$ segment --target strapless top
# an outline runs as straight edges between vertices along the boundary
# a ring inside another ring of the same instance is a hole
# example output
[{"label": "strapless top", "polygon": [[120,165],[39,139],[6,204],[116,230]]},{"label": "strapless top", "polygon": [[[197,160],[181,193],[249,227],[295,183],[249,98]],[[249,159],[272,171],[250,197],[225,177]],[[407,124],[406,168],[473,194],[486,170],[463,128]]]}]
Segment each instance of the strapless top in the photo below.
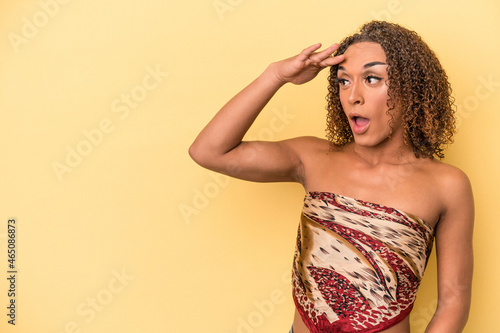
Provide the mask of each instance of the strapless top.
[{"label": "strapless top", "polygon": [[304,322],[311,332],[378,332],[394,325],[406,318],[413,306],[418,288],[430,255],[434,238],[434,229],[420,218],[396,209],[328,192],[310,192],[306,194],[298,232],[292,275],[294,302]]}]

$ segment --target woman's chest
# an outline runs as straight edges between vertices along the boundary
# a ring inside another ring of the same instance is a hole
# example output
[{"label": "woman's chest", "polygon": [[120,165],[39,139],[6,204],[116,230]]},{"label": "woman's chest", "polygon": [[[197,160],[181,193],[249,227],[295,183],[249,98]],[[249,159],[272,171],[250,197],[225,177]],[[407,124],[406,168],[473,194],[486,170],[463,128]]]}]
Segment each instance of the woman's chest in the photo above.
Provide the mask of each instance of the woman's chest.
[{"label": "woman's chest", "polygon": [[367,167],[357,163],[351,163],[339,159],[334,162],[326,160],[305,166],[304,175],[306,191],[313,191],[330,192],[373,203],[397,209],[421,218],[429,224],[435,227],[441,214],[442,207],[440,195],[432,176],[423,168],[411,164],[389,165],[379,165],[375,167]]}]

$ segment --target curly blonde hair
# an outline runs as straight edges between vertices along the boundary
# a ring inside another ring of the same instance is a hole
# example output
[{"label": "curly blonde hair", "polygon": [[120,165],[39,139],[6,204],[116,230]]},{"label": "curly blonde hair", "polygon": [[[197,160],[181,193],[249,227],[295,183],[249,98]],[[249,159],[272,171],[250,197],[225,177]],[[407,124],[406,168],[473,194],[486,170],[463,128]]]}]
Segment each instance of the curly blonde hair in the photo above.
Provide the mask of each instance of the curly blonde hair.
[{"label": "curly blonde hair", "polygon": [[[403,117],[404,143],[411,146],[416,157],[444,157],[443,151],[447,145],[453,142],[453,136],[455,132],[455,110],[454,99],[451,95],[452,91],[448,78],[436,55],[421,38],[418,34],[399,25],[381,21],[372,21],[362,26],[359,32],[344,39],[341,43],[335,55],[343,54],[349,46],[361,42],[371,42],[378,43],[385,52],[388,69],[389,86],[388,91],[388,115],[397,106],[402,112]],[[340,103],[337,76],[338,64],[330,68],[327,102],[327,137],[334,145],[342,146],[354,140],[347,118]]]}]

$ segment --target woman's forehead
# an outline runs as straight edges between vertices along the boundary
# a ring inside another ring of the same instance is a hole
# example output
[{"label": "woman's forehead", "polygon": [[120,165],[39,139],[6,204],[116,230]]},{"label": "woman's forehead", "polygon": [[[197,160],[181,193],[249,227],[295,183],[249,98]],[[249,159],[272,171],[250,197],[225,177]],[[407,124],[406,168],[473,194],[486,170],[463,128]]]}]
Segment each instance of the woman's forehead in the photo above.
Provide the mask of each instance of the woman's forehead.
[{"label": "woman's forehead", "polygon": [[345,60],[339,64],[339,69],[342,68],[344,69],[349,68],[361,68],[368,64],[376,62],[377,63],[386,63],[386,57],[385,53],[380,44],[372,42],[360,42],[352,45],[348,47],[344,53],[345,57]]}]

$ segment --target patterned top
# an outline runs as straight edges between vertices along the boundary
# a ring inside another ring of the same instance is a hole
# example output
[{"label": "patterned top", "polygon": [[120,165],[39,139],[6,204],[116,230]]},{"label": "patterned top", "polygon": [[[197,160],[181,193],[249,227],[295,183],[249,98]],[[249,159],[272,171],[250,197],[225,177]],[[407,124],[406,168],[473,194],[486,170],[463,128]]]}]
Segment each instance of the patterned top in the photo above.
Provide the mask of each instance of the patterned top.
[{"label": "patterned top", "polygon": [[293,297],[297,308],[304,322],[311,332],[379,332],[402,321],[410,312],[431,251],[435,230],[421,219],[399,210],[327,192],[308,192],[305,197],[298,234],[292,275],[293,283]]}]

